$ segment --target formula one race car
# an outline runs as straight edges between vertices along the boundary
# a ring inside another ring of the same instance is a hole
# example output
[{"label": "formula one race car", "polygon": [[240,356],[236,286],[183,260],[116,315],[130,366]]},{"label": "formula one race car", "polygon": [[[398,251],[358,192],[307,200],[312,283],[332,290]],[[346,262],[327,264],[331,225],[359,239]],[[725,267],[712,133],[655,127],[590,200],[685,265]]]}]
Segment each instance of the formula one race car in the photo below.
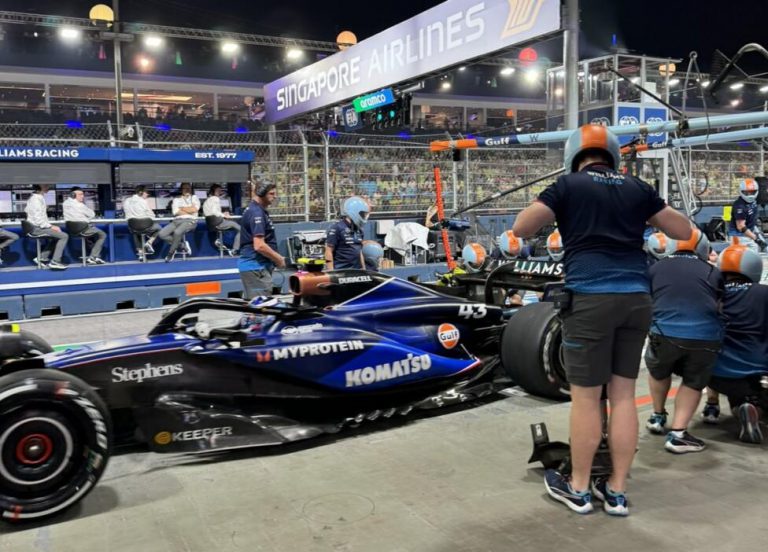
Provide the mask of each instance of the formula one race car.
[{"label": "formula one race car", "polygon": [[270,300],[250,303],[235,299],[191,299],[167,313],[148,334],[52,353],[46,343],[28,332],[0,332],[0,515],[8,521],[38,519],[58,512],[80,501],[102,476],[114,444],[135,440],[158,452],[197,452],[286,443],[340,430],[344,426],[473,399],[493,392],[500,361],[517,373],[555,337],[536,336],[528,350],[517,356],[499,351],[499,344],[516,348],[515,335],[528,340],[535,324],[553,317],[552,305],[543,303],[522,308],[507,325],[503,307],[447,295],[425,286],[376,273],[352,271],[298,273],[289,277],[293,303]]}]

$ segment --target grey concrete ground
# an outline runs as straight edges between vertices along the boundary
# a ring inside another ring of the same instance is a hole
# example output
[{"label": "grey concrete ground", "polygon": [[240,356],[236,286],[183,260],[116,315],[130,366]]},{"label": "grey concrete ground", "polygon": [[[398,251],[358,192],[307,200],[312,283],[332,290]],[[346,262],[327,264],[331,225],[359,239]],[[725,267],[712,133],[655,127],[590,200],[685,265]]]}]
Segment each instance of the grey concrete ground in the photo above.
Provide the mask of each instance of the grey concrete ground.
[{"label": "grey concrete ground", "polygon": [[[104,552],[259,551],[406,552],[596,550],[620,548],[625,551],[765,549],[768,484],[768,446],[748,446],[735,441],[736,422],[725,413],[722,425],[711,427],[695,422],[690,430],[708,442],[708,451],[676,457],[662,449],[663,438],[641,432],[641,441],[630,484],[631,516],[626,519],[610,518],[600,511],[585,517],[574,514],[545,496],[541,470],[526,463],[531,449],[529,424],[546,420],[553,439],[566,438],[568,406],[515,393],[468,408],[392,423],[374,422],[341,435],[287,448],[251,449],[206,458],[131,452],[113,458],[101,483],[80,505],[49,523],[16,528],[0,524],[0,552]],[[135,333],[160,316],[157,312],[32,323],[27,327],[59,343]],[[641,422],[649,415],[650,406],[640,406]],[[647,386],[641,378],[640,395],[647,393]]]}]

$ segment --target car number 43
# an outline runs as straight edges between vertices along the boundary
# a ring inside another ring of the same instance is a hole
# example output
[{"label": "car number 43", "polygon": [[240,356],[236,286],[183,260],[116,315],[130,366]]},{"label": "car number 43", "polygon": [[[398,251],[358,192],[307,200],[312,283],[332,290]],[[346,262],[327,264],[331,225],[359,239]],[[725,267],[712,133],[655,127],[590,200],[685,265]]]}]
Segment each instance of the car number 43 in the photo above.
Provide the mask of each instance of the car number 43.
[{"label": "car number 43", "polygon": [[468,319],[477,319],[484,318],[487,313],[487,309],[485,305],[460,305],[458,314],[461,318]]}]

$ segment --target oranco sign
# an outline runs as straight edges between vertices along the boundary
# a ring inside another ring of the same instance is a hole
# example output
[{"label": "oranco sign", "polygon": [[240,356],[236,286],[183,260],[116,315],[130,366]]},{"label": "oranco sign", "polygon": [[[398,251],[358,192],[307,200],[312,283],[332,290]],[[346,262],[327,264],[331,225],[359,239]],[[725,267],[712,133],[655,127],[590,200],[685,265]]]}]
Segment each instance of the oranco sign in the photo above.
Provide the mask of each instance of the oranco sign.
[{"label": "oranco sign", "polygon": [[441,4],[359,43],[265,86],[266,121],[273,123],[304,113],[342,102],[356,96],[497,51],[559,29],[560,25],[560,0],[449,0]]}]

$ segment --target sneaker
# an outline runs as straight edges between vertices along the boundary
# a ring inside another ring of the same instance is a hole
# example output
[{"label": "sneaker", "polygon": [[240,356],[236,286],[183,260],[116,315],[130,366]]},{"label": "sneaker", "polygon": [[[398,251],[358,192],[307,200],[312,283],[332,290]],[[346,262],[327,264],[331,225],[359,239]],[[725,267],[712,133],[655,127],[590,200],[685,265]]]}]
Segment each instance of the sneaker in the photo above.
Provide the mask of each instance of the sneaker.
[{"label": "sneaker", "polygon": [[659,435],[665,434],[665,427],[667,420],[668,413],[665,411],[661,413],[653,412],[646,423],[646,428],[652,433]]},{"label": "sneaker", "polygon": [[608,488],[608,479],[605,477],[600,477],[593,480],[591,488],[595,497],[602,501],[604,511],[610,515],[621,516],[629,516],[627,497],[625,493],[621,492],[616,492]]},{"label": "sneaker", "polygon": [[98,264],[95,258],[91,257],[87,257],[89,258],[86,258],[86,264],[89,265],[94,265]]},{"label": "sneaker", "polygon": [[702,420],[706,423],[711,424],[715,424],[719,423],[720,409],[719,404],[716,404],[707,402],[702,412]]},{"label": "sneaker", "polygon": [[217,239],[214,243],[215,248],[220,249],[224,249],[224,245],[222,242],[222,241]]},{"label": "sneaker", "polygon": [[92,257],[92,260],[98,265],[102,265],[106,264],[106,261],[99,257]]},{"label": "sneaker", "polygon": [[758,444],[762,443],[763,438],[761,430],[759,426],[759,413],[755,405],[748,403],[744,403],[739,406],[737,410],[737,414],[740,424],[739,440],[746,443]]},{"label": "sneaker", "polygon": [[688,433],[688,432],[684,430],[682,431],[670,431],[668,434],[664,445],[665,449],[673,453],[680,454],[691,452],[700,452],[707,446],[704,442]]},{"label": "sneaker", "polygon": [[144,244],[144,252],[149,255],[151,255],[155,253],[155,251],[151,243],[148,242]]},{"label": "sneaker", "polygon": [[590,491],[577,492],[572,489],[567,478],[555,470],[549,469],[545,471],[545,487],[550,497],[564,504],[572,510],[580,514],[586,514],[593,511],[592,497]]},{"label": "sneaker", "polygon": [[51,269],[56,270],[64,270],[68,268],[68,265],[63,264],[59,262],[53,260],[48,263],[48,267]]},{"label": "sneaker", "polygon": [[229,249],[227,252],[227,253],[230,257],[234,257],[239,256],[239,251],[237,250]]},{"label": "sneaker", "polygon": [[166,256],[164,260],[165,260],[166,264],[167,263],[171,262],[173,260],[174,254],[171,253]]},{"label": "sneaker", "polygon": [[191,249],[189,242],[185,240],[183,243],[181,248],[183,252],[187,255],[191,255],[192,252]]}]

